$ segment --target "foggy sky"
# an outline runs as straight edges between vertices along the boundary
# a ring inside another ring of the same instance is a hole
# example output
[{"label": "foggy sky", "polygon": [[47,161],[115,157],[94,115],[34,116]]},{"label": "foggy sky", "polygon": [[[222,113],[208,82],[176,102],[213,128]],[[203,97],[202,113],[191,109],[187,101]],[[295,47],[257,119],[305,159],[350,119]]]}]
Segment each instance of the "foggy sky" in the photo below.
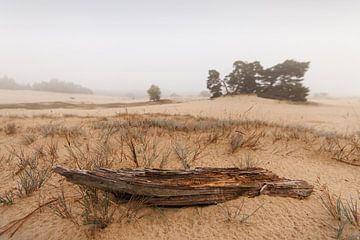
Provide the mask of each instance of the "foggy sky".
[{"label": "foggy sky", "polygon": [[146,90],[151,83],[158,84],[164,91],[175,92],[198,92],[207,88],[205,84],[208,69],[216,68],[223,76],[231,71],[234,60],[260,61],[266,68],[290,58],[301,61],[311,61],[310,69],[306,76],[305,84],[311,88],[312,92],[326,92],[339,95],[360,95],[360,1],[310,0],[265,0],[261,1],[199,0],[106,1],[54,0],[43,1],[29,0],[0,0],[0,76],[5,74],[22,83],[29,83],[56,78],[77,83],[94,89],[111,90]]}]

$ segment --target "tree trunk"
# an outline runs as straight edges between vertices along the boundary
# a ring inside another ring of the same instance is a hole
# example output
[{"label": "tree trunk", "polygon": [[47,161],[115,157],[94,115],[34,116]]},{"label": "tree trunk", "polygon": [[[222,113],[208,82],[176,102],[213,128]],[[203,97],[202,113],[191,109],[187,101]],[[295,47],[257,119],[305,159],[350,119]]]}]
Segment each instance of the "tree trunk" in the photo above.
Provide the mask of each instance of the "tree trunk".
[{"label": "tree trunk", "polygon": [[96,169],[91,171],[70,169],[60,166],[54,166],[53,170],[57,173],[65,177],[70,182],[114,193],[114,195],[120,198],[132,198],[140,199],[149,205],[170,206],[185,206],[194,205],[215,204],[227,201],[242,196],[248,196],[252,197],[262,194],[277,196],[297,198],[301,199],[309,196],[313,192],[313,187],[304,181],[281,178],[269,171],[264,169],[258,168],[238,169],[240,168],[198,168],[190,170],[171,170],[149,169],[125,169],[113,170],[102,168]]}]

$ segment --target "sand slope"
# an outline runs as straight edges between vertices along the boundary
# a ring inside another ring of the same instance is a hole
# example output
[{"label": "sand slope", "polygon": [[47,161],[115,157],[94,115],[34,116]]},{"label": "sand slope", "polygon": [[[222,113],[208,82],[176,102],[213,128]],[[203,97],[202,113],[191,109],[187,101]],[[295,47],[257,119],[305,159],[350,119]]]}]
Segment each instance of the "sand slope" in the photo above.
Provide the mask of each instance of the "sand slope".
[{"label": "sand slope", "polygon": [[[346,197],[355,196],[360,189],[360,168],[336,161],[326,154],[319,153],[317,144],[305,144],[295,140],[282,140],[275,143],[266,138],[261,150],[250,152],[252,158],[256,160],[258,166],[268,169],[285,178],[306,180],[315,186],[315,192],[310,198],[303,200],[267,196],[239,199],[227,203],[228,206],[238,206],[245,201],[244,213],[250,213],[262,204],[263,206],[247,223],[231,222],[224,222],[224,210],[218,206],[198,207],[175,209],[144,209],[139,214],[140,218],[129,222],[118,219],[107,228],[96,234],[95,239],[217,239],[334,239],[337,222],[325,211],[319,200],[321,189],[320,184],[326,184],[332,192]],[[319,100],[315,103],[303,104],[295,104],[247,96],[241,96],[208,100],[201,100],[172,104],[149,106],[139,106],[125,109],[123,108],[84,110],[70,109],[40,110],[0,109],[2,115],[25,115],[50,114],[56,116],[67,114],[107,116],[122,112],[141,113],[189,114],[190,115],[212,117],[220,119],[240,119],[261,120],[274,123],[306,126],[319,130],[352,133],[359,131],[360,100],[356,99]],[[37,213],[14,235],[13,239],[86,239],[84,231],[67,220],[60,219],[48,210],[41,213]],[[0,153],[5,155],[7,147],[20,142],[21,136],[27,128],[45,124],[85,125],[98,118],[48,118],[44,116],[40,118],[16,118],[0,117],[1,126],[13,121],[22,128],[21,133],[11,137],[0,132]],[[0,206],[0,226],[24,215],[37,206],[39,197],[54,194],[54,189],[47,185],[40,193],[36,192],[29,197],[18,199],[13,206]],[[226,167],[233,166],[233,163],[247,155],[249,151],[241,151],[234,155],[225,154],[224,147],[213,145],[206,156],[197,162],[195,166]],[[15,187],[14,164],[1,164],[0,171],[0,193]],[[55,185],[62,183],[61,178],[56,176],[50,181]],[[263,128],[271,136],[272,129]],[[65,163],[65,152],[61,152],[62,159]],[[65,140],[59,138],[60,144],[65,144]],[[170,164],[171,169],[179,166]],[[8,239],[4,235],[1,239]]]},{"label": "sand slope", "polygon": [[[179,103],[162,105],[112,108],[103,109],[99,107],[91,110],[84,110],[85,106],[78,109],[48,109],[48,106],[43,110],[5,109],[0,109],[0,114],[5,116],[10,115],[27,115],[50,114],[60,116],[63,114],[76,114],[84,116],[92,115],[97,116],[111,116],[117,113],[127,112],[132,113],[155,113],[178,114],[189,114],[195,116],[213,117],[223,119],[236,119],[245,118],[251,120],[259,120],[281,124],[300,125],[315,128],[319,130],[335,131],[345,133],[351,133],[360,129],[360,99],[356,98],[330,99],[321,99],[311,100],[305,104],[300,104],[274,100],[258,98],[254,96],[235,96],[221,98],[214,100],[201,99],[189,100]],[[83,95],[41,93],[30,91],[9,91],[1,90],[0,100],[0,104],[59,101],[79,104],[83,103],[92,104],[117,103],[129,103],[134,102],[133,100],[110,97]],[[71,100],[71,97],[76,98]]]}]

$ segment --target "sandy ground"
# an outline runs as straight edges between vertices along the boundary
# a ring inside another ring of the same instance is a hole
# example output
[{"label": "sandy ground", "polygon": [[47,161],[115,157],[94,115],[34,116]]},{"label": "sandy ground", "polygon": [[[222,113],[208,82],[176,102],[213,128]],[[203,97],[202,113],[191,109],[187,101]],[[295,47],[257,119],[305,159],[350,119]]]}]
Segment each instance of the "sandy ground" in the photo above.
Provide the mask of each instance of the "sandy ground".
[{"label": "sandy ground", "polygon": [[[332,192],[346,197],[355,196],[360,189],[360,167],[349,165],[332,159],[328,154],[320,153],[317,145],[307,144],[293,140],[284,140],[274,143],[265,138],[262,150],[251,152],[253,158],[257,160],[259,166],[270,170],[283,177],[306,180],[315,186],[315,193],[307,199],[301,200],[286,198],[264,196],[234,200],[226,204],[230,206],[237,206],[245,200],[245,212],[250,213],[259,206],[264,205],[247,223],[231,222],[224,222],[224,214],[222,208],[217,206],[165,209],[145,209],[142,217],[134,221],[115,221],[110,226],[96,234],[96,239],[220,239],[335,239],[337,223],[321,205],[319,198],[321,191],[319,183],[326,184]],[[89,120],[75,117],[65,118],[10,118],[6,116],[39,115],[47,114],[55,116],[70,114],[85,116],[111,116],[121,112],[138,113],[184,114],[222,119],[237,119],[260,120],[272,123],[310,127],[320,131],[335,132],[350,134],[360,132],[360,99],[323,99],[304,104],[296,104],[258,98],[251,96],[242,96],[209,100],[195,100],[182,103],[124,108],[83,110],[83,109],[28,110],[24,109],[0,109],[2,126],[13,121],[23,128],[49,123],[73,124],[82,125],[87,124]],[[79,227],[46,211],[36,215],[24,224],[13,237],[13,239],[86,239],[86,235]],[[23,216],[38,205],[39,191],[29,197],[16,200],[14,205],[0,207],[0,227],[13,220]],[[196,163],[196,166],[225,167],[232,166],[233,162],[243,158],[248,152],[240,152],[232,156],[225,153],[222,146],[213,146],[207,156]],[[61,95],[51,98],[38,95],[36,98],[29,93],[26,97],[8,93],[6,97],[0,94],[0,104],[7,103],[66,101],[71,95],[65,97]],[[14,186],[14,177],[6,166],[2,166],[0,174],[0,193]],[[8,146],[18,143],[20,136],[10,136],[0,133],[0,150],[3,154]],[[75,97],[80,102],[93,103],[119,101],[120,99],[87,96]],[[53,184],[61,183],[61,178],[56,177]],[[46,196],[50,186],[40,193]],[[6,239],[10,236],[1,236],[0,239]],[[353,231],[353,227],[345,231]]]},{"label": "sandy ground", "polygon": [[123,97],[100,96],[96,95],[80,94],[71,94],[48,92],[39,91],[23,90],[8,90],[0,89],[0,104],[21,103],[25,103],[48,102],[58,102],[85,103],[110,103],[122,101],[132,101],[131,99]]},{"label": "sandy ground", "polygon": [[[200,99],[188,99],[178,103],[162,105],[113,108],[108,107],[104,108],[99,107],[91,110],[85,110],[80,107],[77,109],[50,109],[51,105],[41,110],[15,109],[2,109],[0,106],[0,115],[6,116],[11,115],[36,115],[47,114],[59,116],[66,114],[74,114],[84,116],[111,116],[116,114],[125,112],[134,113],[155,113],[178,114],[189,114],[195,116],[213,117],[223,119],[241,119],[258,120],[288,125],[298,125],[315,128],[321,130],[348,133],[359,131],[360,127],[360,98],[318,99],[310,99],[309,103],[305,104],[297,104],[267,99],[263,99],[252,96],[233,96],[214,100]],[[25,91],[12,91],[0,90],[0,104],[28,103],[41,102],[59,102],[93,104],[119,103],[133,103],[134,100],[113,97],[84,95],[78,95]],[[135,102],[141,102],[146,99],[140,99]]]}]

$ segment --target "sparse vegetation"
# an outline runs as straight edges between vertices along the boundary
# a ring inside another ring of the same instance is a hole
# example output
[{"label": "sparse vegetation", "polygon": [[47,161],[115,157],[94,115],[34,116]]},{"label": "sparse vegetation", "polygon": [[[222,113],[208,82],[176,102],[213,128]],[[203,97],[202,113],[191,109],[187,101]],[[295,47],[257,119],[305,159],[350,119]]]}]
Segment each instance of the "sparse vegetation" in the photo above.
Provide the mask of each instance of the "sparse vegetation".
[{"label": "sparse vegetation", "polygon": [[260,147],[260,139],[264,137],[265,133],[261,131],[259,132],[258,133],[256,129],[255,130],[247,134],[244,133],[240,131],[236,131],[231,137],[230,142],[230,153],[234,153],[240,148],[246,148],[252,150],[258,150]]},{"label": "sparse vegetation", "polygon": [[14,203],[14,199],[15,195],[13,191],[8,191],[3,194],[0,194],[0,205],[12,205]]},{"label": "sparse vegetation", "polygon": [[183,168],[188,169],[194,164],[196,160],[200,159],[202,156],[203,151],[206,149],[206,145],[202,145],[199,141],[189,144],[183,141],[180,141],[176,140],[174,141],[173,142],[173,150],[177,158],[180,162]]},{"label": "sparse vegetation", "polygon": [[22,137],[22,143],[26,146],[28,146],[35,142],[37,139],[36,135],[31,133],[27,133],[29,134],[24,134]]},{"label": "sparse vegetation", "polygon": [[51,174],[50,170],[55,160],[52,155],[53,154],[50,150],[48,151],[44,150],[43,146],[39,146],[31,149],[32,151],[27,153],[22,149],[17,149],[13,146],[9,151],[9,157],[17,162],[17,170],[14,174],[16,175],[17,179],[17,187],[15,193],[19,197],[25,197],[29,195],[35,191],[41,188],[49,178]]},{"label": "sparse vegetation", "polygon": [[115,210],[111,208],[112,204],[109,193],[103,192],[95,189],[85,188],[80,187],[80,191],[82,195],[81,203],[83,211],[82,216],[84,224],[90,226],[91,231],[95,231],[98,229],[102,229],[108,226],[113,220],[113,215]]},{"label": "sparse vegetation", "polygon": [[321,204],[326,210],[329,214],[331,216],[336,220],[337,220],[339,225],[336,229],[336,239],[343,239],[343,231],[347,224],[353,225],[355,227],[360,231],[360,209],[359,205],[360,201],[360,191],[355,198],[351,197],[347,200],[345,200],[340,196],[335,195],[330,193],[329,189],[325,186],[323,186],[322,193],[320,197]]},{"label": "sparse vegetation", "polygon": [[24,168],[24,170],[19,173],[18,178],[18,194],[20,197],[24,197],[30,194],[36,190],[42,187],[46,180],[49,178],[50,174],[50,169],[48,168],[41,168],[36,165],[37,166],[32,166],[28,165],[28,166]]},{"label": "sparse vegetation", "polygon": [[64,190],[62,187],[60,193],[58,193],[57,200],[55,203],[49,206],[53,211],[55,214],[62,218],[71,220],[75,223],[76,222],[70,205],[67,201],[66,197],[65,196]]},{"label": "sparse vegetation", "polygon": [[[113,202],[112,194],[82,187],[74,196],[66,196],[62,188],[49,189],[50,182],[46,184],[51,175],[50,166],[58,162],[72,167],[91,170],[99,167],[114,168],[130,167],[173,168],[192,168],[203,166],[204,162],[215,167],[222,165],[243,168],[257,167],[260,154],[269,152],[268,145],[274,144],[285,157],[290,155],[293,149],[282,152],[281,146],[286,149],[288,144],[295,144],[300,148],[312,149],[317,154],[330,155],[336,160],[346,163],[357,158],[356,138],[332,134],[327,134],[296,126],[285,126],[258,121],[250,121],[241,118],[228,120],[222,120],[202,117],[196,118],[185,115],[143,114],[127,114],[98,118],[93,117],[79,118],[72,116],[78,123],[70,125],[52,116],[50,123],[46,123],[48,115],[40,120],[44,123],[27,127],[26,132],[18,136],[20,145],[8,147],[10,154],[1,156],[1,162],[4,167],[13,167],[15,183],[0,195],[0,205],[16,204],[16,197],[35,196],[34,192],[41,193],[44,189],[53,193],[57,189],[55,200],[51,205],[52,212],[62,218],[69,220],[78,226],[85,225],[93,232],[107,227],[118,219],[127,223],[139,223],[143,216],[140,210],[146,207],[142,199],[125,199]],[[356,198],[347,200],[341,199],[341,203],[337,203],[337,199],[331,201],[335,205],[329,205],[329,209],[336,210],[332,213],[340,219],[337,228],[339,236],[344,235],[349,225],[354,226],[358,223]],[[221,205],[221,220],[229,224],[246,222],[259,210],[249,211],[242,202],[239,206]]]},{"label": "sparse vegetation", "polygon": [[60,124],[45,124],[43,125],[38,126],[34,129],[30,129],[33,131],[36,131],[40,133],[41,136],[46,137],[62,136],[63,137],[68,136],[72,137],[76,137],[82,135],[83,133],[81,126],[64,126]]},{"label": "sparse vegetation", "polygon": [[245,223],[247,221],[258,211],[264,206],[262,205],[258,206],[257,208],[250,213],[248,214],[244,213],[244,200],[242,200],[239,206],[231,206],[227,204],[219,204],[218,207],[222,210],[224,222],[228,223],[235,222]]},{"label": "sparse vegetation", "polygon": [[357,135],[351,136],[339,136],[332,134],[328,135],[325,135],[323,143],[321,146],[321,150],[323,150],[329,153],[330,153],[332,158],[338,161],[344,162],[356,165],[360,165],[360,139]]},{"label": "sparse vegetation", "polygon": [[16,134],[17,131],[17,127],[15,123],[9,123],[5,125],[3,129],[6,135],[12,135]]}]

